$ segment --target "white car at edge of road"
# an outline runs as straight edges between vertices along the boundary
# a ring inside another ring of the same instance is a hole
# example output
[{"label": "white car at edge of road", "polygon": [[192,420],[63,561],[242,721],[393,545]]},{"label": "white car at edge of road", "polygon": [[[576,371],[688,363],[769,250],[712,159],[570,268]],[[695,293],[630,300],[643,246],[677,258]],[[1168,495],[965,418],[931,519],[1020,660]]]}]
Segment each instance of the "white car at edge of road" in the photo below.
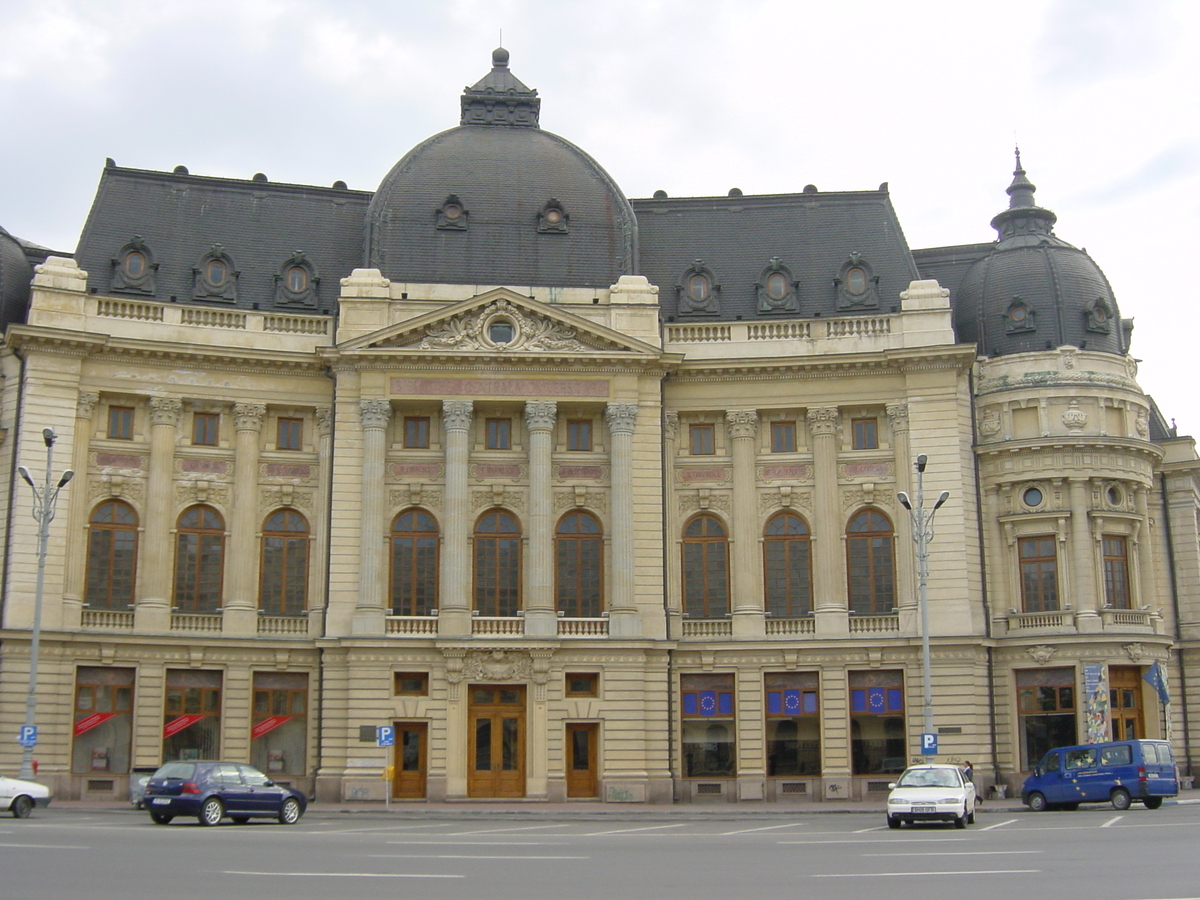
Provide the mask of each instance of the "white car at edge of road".
[{"label": "white car at edge of road", "polygon": [[51,793],[48,787],[39,783],[11,778],[0,775],[0,811],[8,810],[16,818],[27,818],[34,808],[46,808],[51,800]]},{"label": "white car at edge of road", "polygon": [[952,822],[959,829],[975,822],[976,792],[973,783],[965,778],[958,766],[930,764],[909,767],[902,773],[897,781],[889,786],[891,790],[887,803],[887,823],[890,828],[900,828],[903,823],[926,822]]}]

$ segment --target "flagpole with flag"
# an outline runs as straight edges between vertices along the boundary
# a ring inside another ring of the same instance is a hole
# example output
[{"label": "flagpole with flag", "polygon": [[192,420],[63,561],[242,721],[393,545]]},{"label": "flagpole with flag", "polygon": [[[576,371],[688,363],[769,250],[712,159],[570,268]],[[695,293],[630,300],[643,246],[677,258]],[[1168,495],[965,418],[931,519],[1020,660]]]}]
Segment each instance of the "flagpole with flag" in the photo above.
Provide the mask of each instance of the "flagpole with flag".
[{"label": "flagpole with flag", "polygon": [[1163,725],[1164,736],[1169,743],[1171,739],[1170,693],[1166,673],[1160,662],[1156,661],[1146,672],[1143,677],[1145,681],[1153,687],[1157,694],[1162,708],[1164,720]]}]

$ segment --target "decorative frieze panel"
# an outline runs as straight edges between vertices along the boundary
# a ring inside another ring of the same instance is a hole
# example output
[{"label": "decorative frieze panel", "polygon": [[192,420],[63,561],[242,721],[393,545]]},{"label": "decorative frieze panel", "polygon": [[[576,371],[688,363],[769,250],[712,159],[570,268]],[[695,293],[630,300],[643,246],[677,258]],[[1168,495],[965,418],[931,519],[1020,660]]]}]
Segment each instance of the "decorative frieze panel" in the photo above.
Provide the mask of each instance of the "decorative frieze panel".
[{"label": "decorative frieze panel", "polygon": [[394,489],[389,492],[389,501],[393,509],[398,509],[416,506],[436,510],[442,508],[443,495],[441,490],[430,489],[420,484],[414,484],[405,489]]},{"label": "decorative frieze panel", "polygon": [[705,467],[688,466],[675,468],[675,482],[682,483],[710,482],[717,483],[727,483],[730,478],[729,468],[719,466]]},{"label": "decorative frieze panel", "polygon": [[1040,665],[1046,665],[1057,652],[1057,648],[1049,645],[1035,645],[1035,646],[1027,648],[1026,652],[1034,661]]},{"label": "decorative frieze panel", "polygon": [[[615,345],[592,336],[581,335],[574,327],[522,310],[504,298],[494,303],[430,325],[423,336],[405,336],[395,343],[400,346],[412,346],[420,349],[483,350],[491,352],[586,352],[592,350],[612,349]],[[512,327],[505,334],[506,340],[495,339],[489,328],[497,320]]]},{"label": "decorative frieze panel", "polygon": [[591,465],[557,465],[554,470],[556,480],[560,482],[578,480],[589,480],[595,482],[607,482],[611,473],[609,466]]},{"label": "decorative frieze panel", "polygon": [[686,515],[698,510],[716,509],[728,515],[731,511],[731,500],[727,493],[713,493],[708,489],[701,489],[693,493],[681,493],[678,502],[679,511],[681,515]]},{"label": "decorative frieze panel", "polygon": [[767,465],[758,467],[757,472],[758,480],[763,482],[784,481],[804,482],[811,480],[813,471],[810,465]]},{"label": "decorative frieze panel", "polygon": [[891,501],[893,496],[890,488],[881,487],[873,483],[864,483],[859,485],[842,488],[842,507],[844,511],[849,511],[865,505],[873,505],[887,510],[894,511],[894,505]]},{"label": "decorative frieze panel", "polygon": [[471,477],[478,480],[498,478],[508,479],[514,481],[523,481],[527,475],[526,467],[518,464],[477,463],[469,468]]},{"label": "decorative frieze panel", "polygon": [[553,506],[555,514],[562,513],[573,508],[585,508],[598,513],[603,514],[607,512],[608,506],[607,494],[602,491],[590,491],[582,486],[578,486],[573,489],[559,490],[554,493]]},{"label": "decorative frieze panel", "polygon": [[775,490],[762,491],[759,495],[759,512],[763,514],[780,509],[799,509],[811,510],[813,506],[813,496],[811,490],[798,490],[789,486],[785,486]]},{"label": "decorative frieze panel", "polygon": [[176,458],[174,467],[177,474],[198,475],[228,476],[231,471],[231,464],[228,460],[179,457],[181,458]]},{"label": "decorative frieze panel", "polygon": [[524,493],[519,491],[508,490],[500,485],[495,485],[490,489],[476,489],[471,492],[472,509],[479,510],[497,506],[507,508],[517,512],[523,512],[525,508]]},{"label": "decorative frieze panel", "polygon": [[315,476],[315,466],[300,464],[264,463],[259,466],[259,474],[261,479],[288,479],[307,484],[313,483]]},{"label": "decorative frieze panel", "polygon": [[280,485],[282,486],[265,488],[260,494],[260,509],[264,511],[280,507],[293,507],[311,513],[313,509],[313,492],[309,490],[298,489],[291,485]]},{"label": "decorative frieze panel", "polygon": [[440,480],[444,477],[445,471],[444,465],[437,463],[399,463],[390,465],[389,470],[392,479],[405,479],[420,478]]},{"label": "decorative frieze panel", "polygon": [[838,474],[840,479],[868,478],[873,479],[894,479],[894,465],[889,462],[859,462],[857,463],[846,463],[838,465]]},{"label": "decorative frieze panel", "polygon": [[134,472],[139,471],[145,467],[145,457],[138,454],[103,452],[95,452],[90,455],[90,465],[95,468],[104,469],[130,470]]},{"label": "decorative frieze panel", "polygon": [[88,495],[90,501],[106,498],[118,498],[137,503],[142,501],[144,497],[144,482],[139,478],[132,478],[122,475],[112,474],[96,477],[90,479]]},{"label": "decorative frieze panel", "polygon": [[175,485],[175,495],[177,503],[184,505],[189,505],[197,503],[211,503],[228,506],[229,489],[226,485],[207,481],[197,480]]}]

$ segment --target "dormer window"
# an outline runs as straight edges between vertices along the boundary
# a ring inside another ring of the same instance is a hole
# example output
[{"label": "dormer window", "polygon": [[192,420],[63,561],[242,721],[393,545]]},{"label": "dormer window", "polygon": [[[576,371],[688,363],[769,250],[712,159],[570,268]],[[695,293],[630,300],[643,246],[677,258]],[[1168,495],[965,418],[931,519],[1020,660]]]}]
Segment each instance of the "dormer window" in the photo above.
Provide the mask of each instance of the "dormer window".
[{"label": "dormer window", "polygon": [[871,267],[861,254],[856,251],[850,254],[835,281],[839,309],[850,310],[876,308],[878,304],[878,286],[879,278],[873,274]]},{"label": "dormer window", "polygon": [[155,277],[158,266],[153,260],[152,254],[140,235],[135,235],[119,252],[116,258],[111,260],[113,271],[110,289],[115,292],[124,292],[153,295],[156,289]]},{"label": "dormer window", "polygon": [[210,285],[214,287],[219,287],[224,284],[228,276],[228,267],[223,260],[213,260],[208,263],[205,274],[205,278]]},{"label": "dormer window", "polygon": [[237,298],[236,293],[238,274],[234,267],[232,259],[226,254],[222,245],[214,244],[212,248],[199,262],[193,270],[194,278],[193,299],[222,300],[235,302]]},{"label": "dormer window", "polygon": [[436,217],[436,227],[440,230],[447,230],[462,231],[467,230],[469,213],[457,195],[451,193],[446,199],[438,210]]},{"label": "dormer window", "polygon": [[283,263],[275,276],[275,305],[279,307],[301,307],[311,309],[316,307],[318,298],[317,294],[320,278],[315,268],[302,251],[297,250]]},{"label": "dormer window", "polygon": [[860,267],[854,267],[849,269],[846,275],[846,289],[849,293],[857,296],[866,292],[867,288],[867,276],[865,270]]},{"label": "dormer window", "polygon": [[144,254],[139,251],[131,250],[126,254],[122,265],[125,276],[131,280],[137,280],[144,276],[146,269],[146,258]]},{"label": "dormer window", "polygon": [[783,312],[794,312],[798,310],[798,302],[796,294],[796,285],[789,270],[782,265],[779,257],[772,257],[756,285],[758,293],[758,313]]},{"label": "dormer window", "polygon": [[697,259],[684,273],[680,283],[676,285],[679,301],[679,315],[712,315],[719,314],[719,298],[720,286],[716,281],[711,270],[705,265],[703,260]]},{"label": "dormer window", "polygon": [[298,293],[307,289],[308,283],[308,273],[303,267],[297,266],[292,266],[287,269],[285,279],[286,286],[289,291]]},{"label": "dormer window", "polygon": [[568,233],[569,216],[558,199],[551,198],[544,206],[538,215],[537,232],[542,233]]},{"label": "dormer window", "polygon": [[1006,312],[1006,334],[1031,332],[1035,331],[1035,313],[1021,297],[1014,296]]},{"label": "dormer window", "polygon": [[1085,309],[1086,321],[1086,329],[1090,332],[1105,334],[1111,333],[1112,327],[1112,314],[1104,298],[1098,298]]}]

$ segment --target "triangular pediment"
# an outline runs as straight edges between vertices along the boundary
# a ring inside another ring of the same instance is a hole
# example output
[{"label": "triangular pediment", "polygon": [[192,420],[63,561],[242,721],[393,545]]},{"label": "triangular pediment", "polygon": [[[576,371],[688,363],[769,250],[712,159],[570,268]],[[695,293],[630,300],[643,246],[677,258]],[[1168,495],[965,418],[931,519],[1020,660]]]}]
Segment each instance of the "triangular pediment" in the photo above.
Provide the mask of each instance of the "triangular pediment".
[{"label": "triangular pediment", "polygon": [[506,289],[497,289],[354,339],[339,348],[344,352],[371,350],[389,350],[478,354],[482,352],[509,355],[613,354],[660,355],[661,349],[554,306],[527,298]]}]

